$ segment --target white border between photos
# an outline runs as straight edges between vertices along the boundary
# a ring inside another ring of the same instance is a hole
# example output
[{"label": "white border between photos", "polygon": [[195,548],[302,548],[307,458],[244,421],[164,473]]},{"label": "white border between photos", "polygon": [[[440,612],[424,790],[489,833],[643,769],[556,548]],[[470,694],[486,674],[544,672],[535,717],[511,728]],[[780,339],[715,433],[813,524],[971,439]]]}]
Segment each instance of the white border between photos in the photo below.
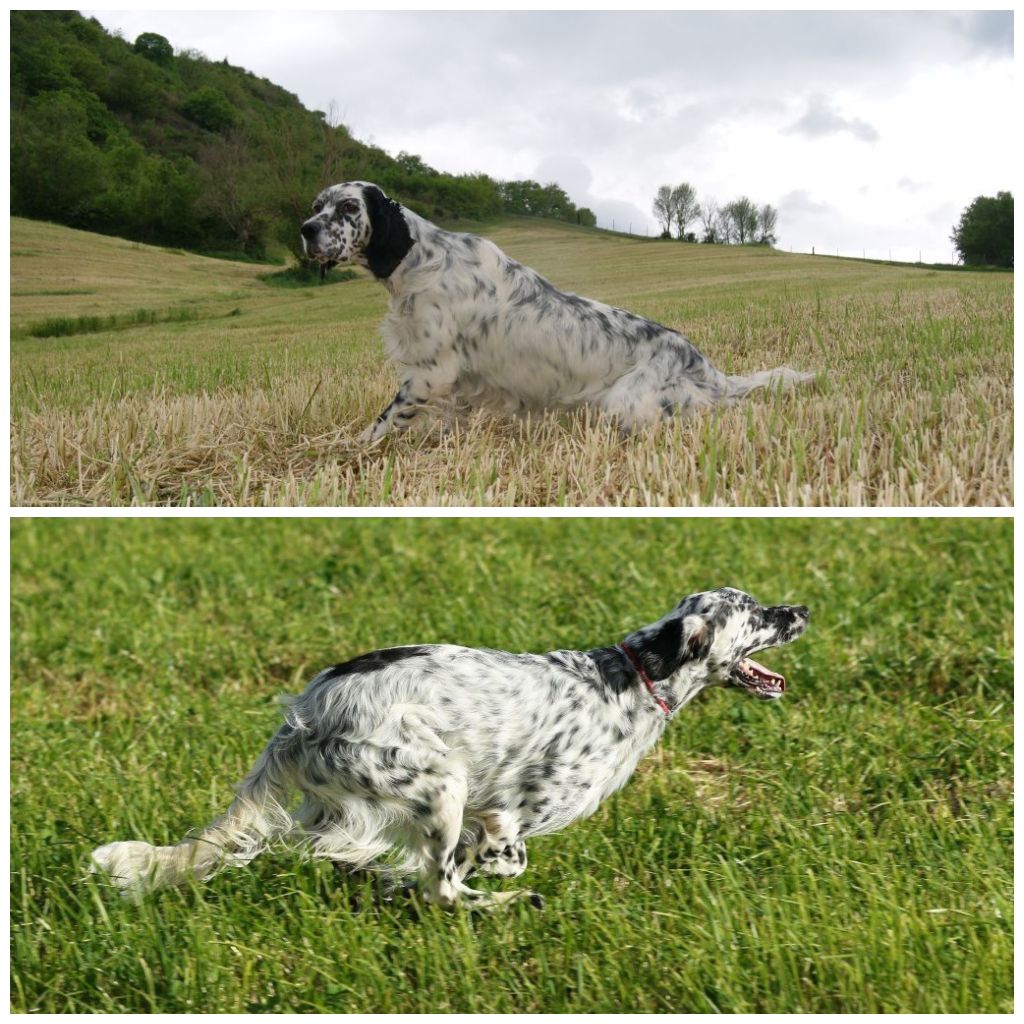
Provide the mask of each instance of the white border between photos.
[{"label": "white border between photos", "polygon": [[92,507],[27,507],[11,507],[11,518],[395,518],[496,518],[507,519],[568,518],[704,518],[721,519],[744,518],[805,518],[809,519],[882,518],[1014,518],[1014,507],[853,507],[833,506],[801,508],[773,507],[617,507],[594,506],[572,507],[502,507],[430,506],[425,507],[385,506],[217,507],[187,508],[142,506]]}]

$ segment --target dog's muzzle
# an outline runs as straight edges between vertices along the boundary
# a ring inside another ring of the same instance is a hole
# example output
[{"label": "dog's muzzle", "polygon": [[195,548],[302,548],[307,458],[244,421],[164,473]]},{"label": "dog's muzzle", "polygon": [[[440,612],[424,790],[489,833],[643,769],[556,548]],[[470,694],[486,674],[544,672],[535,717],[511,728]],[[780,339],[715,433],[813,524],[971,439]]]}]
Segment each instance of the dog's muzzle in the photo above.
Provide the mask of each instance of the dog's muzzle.
[{"label": "dog's muzzle", "polygon": [[319,243],[321,232],[321,225],[315,220],[309,220],[300,227],[300,234],[302,238],[304,252],[309,259],[325,264],[329,261],[327,256],[322,250]]},{"label": "dog's muzzle", "polygon": [[[787,688],[784,676],[769,669],[748,656],[739,660],[730,672],[730,682],[761,699],[776,699],[782,696]],[[809,619],[809,611],[806,606],[781,606],[768,611],[776,622],[777,630],[776,640],[769,647],[783,646],[798,638],[806,629]]]}]

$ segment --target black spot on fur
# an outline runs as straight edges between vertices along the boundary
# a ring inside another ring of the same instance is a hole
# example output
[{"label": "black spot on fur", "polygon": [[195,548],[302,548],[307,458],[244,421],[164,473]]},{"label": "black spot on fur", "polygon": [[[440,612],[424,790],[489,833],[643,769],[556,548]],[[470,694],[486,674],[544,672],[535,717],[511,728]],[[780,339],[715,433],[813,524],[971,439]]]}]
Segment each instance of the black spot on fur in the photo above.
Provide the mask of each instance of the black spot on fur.
[{"label": "black spot on fur", "polygon": [[617,647],[607,647],[592,650],[587,653],[594,663],[596,667],[601,681],[611,694],[620,694],[632,688],[636,680],[636,672],[622,651]]},{"label": "black spot on fur", "polygon": [[430,647],[422,645],[384,649],[359,656],[347,662],[333,666],[329,671],[327,678],[334,678],[342,676],[377,671],[400,661],[429,654],[431,650]]},{"label": "black spot on fur", "polygon": [[636,653],[645,671],[652,680],[658,681],[668,678],[682,665],[682,640],[683,626],[680,618],[670,618],[654,633],[644,638],[644,644]]}]

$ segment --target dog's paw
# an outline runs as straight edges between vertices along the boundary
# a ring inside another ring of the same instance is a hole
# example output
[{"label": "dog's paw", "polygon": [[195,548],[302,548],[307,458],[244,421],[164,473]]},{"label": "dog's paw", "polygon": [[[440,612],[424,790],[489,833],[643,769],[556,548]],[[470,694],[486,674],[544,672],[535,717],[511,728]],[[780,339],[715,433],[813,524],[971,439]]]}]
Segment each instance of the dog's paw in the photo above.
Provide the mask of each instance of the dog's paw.
[{"label": "dog's paw", "polygon": [[471,898],[463,898],[459,904],[472,912],[487,912],[510,906],[515,903],[526,903],[536,909],[542,909],[544,905],[543,895],[526,889],[507,891],[481,892]]},{"label": "dog's paw", "polygon": [[104,873],[120,892],[121,897],[137,904],[152,887],[151,882],[158,864],[158,850],[149,844],[137,841],[113,842],[94,850],[90,856],[90,874]]}]

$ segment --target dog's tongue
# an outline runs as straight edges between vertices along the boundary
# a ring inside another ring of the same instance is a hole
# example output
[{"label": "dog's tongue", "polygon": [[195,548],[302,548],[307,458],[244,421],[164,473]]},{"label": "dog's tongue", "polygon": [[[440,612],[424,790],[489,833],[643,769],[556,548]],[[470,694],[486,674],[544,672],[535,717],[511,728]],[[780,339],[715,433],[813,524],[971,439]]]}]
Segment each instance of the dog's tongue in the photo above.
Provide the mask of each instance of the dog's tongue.
[{"label": "dog's tongue", "polygon": [[757,676],[763,681],[778,687],[780,691],[785,691],[785,678],[781,675],[776,673],[750,658],[745,658],[742,663],[745,668]]}]

